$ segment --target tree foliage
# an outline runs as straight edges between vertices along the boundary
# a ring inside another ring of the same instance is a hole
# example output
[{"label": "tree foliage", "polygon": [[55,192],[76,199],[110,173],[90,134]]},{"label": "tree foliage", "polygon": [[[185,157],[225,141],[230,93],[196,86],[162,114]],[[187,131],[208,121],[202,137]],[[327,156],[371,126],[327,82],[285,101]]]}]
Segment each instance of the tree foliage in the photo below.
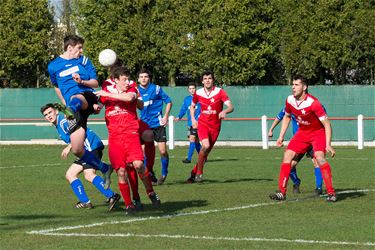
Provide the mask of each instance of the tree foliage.
[{"label": "tree foliage", "polygon": [[286,84],[294,73],[303,73],[315,83],[352,84],[375,84],[375,2],[371,0],[193,0],[186,1],[180,0],[67,0],[61,1],[63,13],[62,18],[53,20],[53,13],[47,5],[48,0],[0,0],[0,63],[0,78],[10,79],[12,86],[34,86],[38,78],[42,87],[48,83],[45,73],[48,61],[61,53],[63,35],[70,33],[77,33],[86,39],[85,52],[93,61],[97,68],[100,79],[107,77],[107,69],[100,66],[97,57],[100,51],[106,48],[112,48],[132,71],[135,77],[138,70],[145,67],[153,72],[153,80],[159,84],[171,86],[185,84],[189,81],[198,81],[201,72],[207,69],[213,70],[222,83],[235,85]]},{"label": "tree foliage", "polygon": [[2,0],[0,6],[0,77],[3,86],[10,87],[36,87],[38,82],[46,82],[45,77],[46,62],[50,59],[51,54],[49,51],[50,34],[53,22],[53,18],[48,6],[48,1],[31,0]]}]

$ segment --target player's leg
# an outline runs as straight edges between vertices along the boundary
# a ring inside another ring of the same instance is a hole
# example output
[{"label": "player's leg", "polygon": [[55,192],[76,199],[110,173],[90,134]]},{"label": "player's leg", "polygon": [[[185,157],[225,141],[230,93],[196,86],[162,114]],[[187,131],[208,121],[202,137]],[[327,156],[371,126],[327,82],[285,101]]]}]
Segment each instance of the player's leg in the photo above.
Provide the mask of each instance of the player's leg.
[{"label": "player's leg", "polygon": [[134,207],[138,210],[142,210],[143,208],[138,190],[138,175],[132,163],[128,164],[127,164],[126,170],[128,175],[128,180],[133,196],[132,195]]},{"label": "player's leg", "polygon": [[132,203],[131,194],[128,182],[128,179],[126,171],[126,153],[125,155],[127,149],[120,137],[109,137],[108,145],[109,143],[108,152],[109,158],[111,162],[112,168],[116,171],[118,178],[118,185],[120,192],[125,204],[126,210],[126,214],[131,214],[135,209]]},{"label": "player's leg", "polygon": [[314,157],[314,153],[312,149],[307,153],[307,155],[310,159],[311,158],[314,168],[314,172],[316,184],[315,191],[316,195],[322,195],[323,192],[322,189],[323,180],[321,171],[319,165]]},{"label": "player's leg", "polygon": [[157,183],[157,179],[153,170],[155,158],[155,152],[154,135],[153,131],[149,128],[147,124],[142,121],[139,121],[139,133],[141,136],[141,142],[143,142],[143,149],[145,157],[144,162],[144,166],[145,164],[147,168],[153,183],[156,185]]},{"label": "player's leg", "polygon": [[120,199],[121,198],[119,194],[114,193],[110,188],[105,189],[105,183],[103,179],[95,173],[95,169],[90,166],[85,165],[83,171],[85,179],[93,184],[99,192],[103,194],[108,200],[109,198],[109,211],[113,210],[113,209],[116,204]]},{"label": "player's leg", "polygon": [[76,163],[73,163],[69,168],[66,173],[65,176],[68,181],[70,184],[71,188],[78,199],[80,201],[74,206],[77,208],[87,208],[89,209],[93,207],[92,204],[85,191],[85,189],[80,179],[78,179],[78,175],[83,171],[83,166]]},{"label": "player's leg", "polygon": [[146,192],[152,203],[155,208],[159,208],[161,203],[159,198],[155,191],[154,190],[151,181],[145,168],[144,169],[143,161],[141,160],[135,160],[134,162],[133,160],[133,165],[137,172],[139,177],[141,180],[146,190]]},{"label": "player's leg", "polygon": [[191,161],[193,154],[195,150],[195,136],[192,132],[193,127],[188,127],[188,132],[189,146],[187,156],[188,157],[181,162],[186,163],[191,163]]},{"label": "player's leg", "polygon": [[154,139],[157,143],[161,159],[161,175],[157,183],[158,185],[162,185],[165,181],[167,177],[168,173],[169,161],[169,155],[167,151],[167,147],[166,142],[167,141],[166,136],[166,128],[163,126],[159,126],[161,127],[155,128],[153,129],[154,133]]},{"label": "player's leg", "polygon": [[314,154],[314,158],[316,159],[318,165],[319,165],[324,183],[326,187],[328,195],[327,201],[331,202],[335,202],[337,199],[334,188],[333,189],[332,176],[330,164],[327,161],[325,156],[326,144],[325,132],[324,130],[320,130],[315,132],[312,136],[312,142]]},{"label": "player's leg", "polygon": [[298,154],[304,154],[311,145],[309,144],[307,139],[306,139],[304,134],[299,130],[293,137],[288,145],[287,149],[284,153],[283,160],[280,169],[278,185],[279,190],[275,193],[270,195],[269,197],[274,200],[285,200],[286,196],[287,189],[287,185],[292,165],[291,166],[292,161],[296,156]]},{"label": "player's leg", "polygon": [[[199,124],[198,127],[198,131],[199,137],[201,141],[202,146],[198,155],[198,159],[197,162],[192,170],[190,174],[190,177],[185,181],[188,183],[194,183],[195,181],[196,176],[198,173],[198,169],[200,169],[200,173],[199,173],[201,176],[202,172],[203,166],[206,160],[211,147],[209,137],[210,139],[209,129],[205,126]],[[202,178],[197,178],[200,179]]]},{"label": "player's leg", "polygon": [[291,171],[289,177],[292,180],[293,184],[293,193],[300,193],[300,187],[301,181],[298,176],[297,173],[297,165],[300,161],[303,158],[304,154],[297,154],[293,160],[292,159],[291,167]]}]

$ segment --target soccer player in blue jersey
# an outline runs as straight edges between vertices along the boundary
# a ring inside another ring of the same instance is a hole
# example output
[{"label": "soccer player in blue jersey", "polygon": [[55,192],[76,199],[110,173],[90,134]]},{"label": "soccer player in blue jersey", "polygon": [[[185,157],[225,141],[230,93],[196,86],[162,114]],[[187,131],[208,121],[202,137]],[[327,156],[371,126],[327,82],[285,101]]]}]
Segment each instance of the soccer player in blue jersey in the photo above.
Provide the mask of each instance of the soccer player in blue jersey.
[{"label": "soccer player in blue jersey", "polygon": [[[120,195],[113,192],[109,187],[105,188],[105,183],[103,179],[95,173],[96,168],[91,165],[87,164],[80,159],[76,159],[66,172],[66,178],[69,182],[72,189],[79,201],[75,206],[77,208],[92,208],[93,206],[85,191],[84,187],[78,176],[83,171],[85,179],[93,184],[109,201],[109,211],[111,211],[120,198]],[[55,127],[61,139],[69,145],[61,152],[61,158],[66,159],[71,149],[70,139],[68,129],[68,122],[64,116],[57,113],[52,102],[41,107],[40,111],[48,122],[52,123]],[[91,152],[100,159],[102,157],[104,146],[101,140],[91,129],[87,128],[85,142],[84,141],[85,149]]]},{"label": "soccer player in blue jersey", "polygon": [[[311,158],[314,166],[314,169],[316,184],[315,194],[320,195],[322,194],[322,185],[323,181],[321,172],[318,164],[314,157],[314,153],[312,149],[312,147],[306,154],[308,158]],[[301,181],[298,177],[297,175],[296,166],[301,159],[303,158],[304,154],[299,154],[292,162],[291,167],[292,165],[291,171],[289,176],[293,182],[293,193],[300,193],[300,185]],[[268,135],[270,137],[272,137],[274,128],[282,121],[285,115],[285,108],[283,108],[279,113],[275,119],[269,130]],[[292,123],[293,135],[296,133],[299,128],[298,122],[294,116],[295,115],[291,115]]]},{"label": "soccer player in blue jersey", "polygon": [[[188,84],[188,92],[191,94],[185,97],[179,113],[177,117],[176,116],[175,121],[179,121],[187,112],[188,139],[189,137],[189,148],[187,156],[187,158],[181,161],[184,163],[191,163],[191,160],[195,149],[196,150],[198,154],[201,148],[201,145],[199,141],[197,129],[194,129],[192,126],[191,116],[190,112],[190,108],[193,96],[196,90],[196,83],[192,82]],[[197,121],[200,113],[200,106],[199,102],[196,106],[195,113],[195,118]]]},{"label": "soccer player in blue jersey", "polygon": [[82,54],[83,50],[84,39],[75,35],[69,35],[64,38],[64,50],[63,54],[51,61],[48,66],[48,70],[52,84],[54,85],[57,96],[64,105],[56,103],[55,107],[66,115],[68,120],[71,145],[71,149],[72,153],[88,164],[97,167],[105,172],[111,168],[99,159],[91,152],[85,149],[84,144],[86,136],[87,120],[90,114],[100,111],[100,107],[97,103],[97,98],[93,91],[98,85],[95,68],[90,60]]},{"label": "soccer player in blue jersey", "polygon": [[[166,134],[166,128],[168,121],[168,117],[170,113],[172,106],[172,102],[170,98],[163,90],[160,86],[150,82],[151,78],[151,74],[147,69],[143,69],[138,73],[139,91],[141,96],[144,103],[144,107],[140,112],[140,116],[141,120],[148,124],[153,131],[154,135],[154,139],[157,143],[161,158],[161,175],[157,182],[157,185],[162,185],[165,181],[168,174],[169,157],[166,144],[167,139]],[[163,106],[164,102],[166,105],[165,112],[163,116]],[[150,171],[151,174],[155,174],[154,173]]]}]

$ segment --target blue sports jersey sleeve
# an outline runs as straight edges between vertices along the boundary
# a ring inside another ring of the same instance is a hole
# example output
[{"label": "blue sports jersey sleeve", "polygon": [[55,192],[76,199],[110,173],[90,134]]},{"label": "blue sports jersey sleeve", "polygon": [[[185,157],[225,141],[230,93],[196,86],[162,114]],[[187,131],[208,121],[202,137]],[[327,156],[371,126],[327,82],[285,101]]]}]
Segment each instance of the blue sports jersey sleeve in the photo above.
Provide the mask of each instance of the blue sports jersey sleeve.
[{"label": "blue sports jersey sleeve", "polygon": [[86,134],[86,138],[84,144],[85,148],[89,151],[93,151],[94,150],[104,146],[101,140],[97,134],[92,130],[89,128],[87,128]]},{"label": "blue sports jersey sleeve", "polygon": [[191,97],[190,99],[190,103],[189,101],[189,97],[191,96],[186,96],[188,97],[185,97],[178,116],[179,119],[183,118],[186,113],[186,111],[187,111],[189,107],[191,102]]},{"label": "blue sports jersey sleeve", "polygon": [[56,128],[60,138],[67,144],[71,143],[70,142],[70,137],[68,127],[68,122],[64,116],[62,115],[58,115],[57,118],[57,123]]}]

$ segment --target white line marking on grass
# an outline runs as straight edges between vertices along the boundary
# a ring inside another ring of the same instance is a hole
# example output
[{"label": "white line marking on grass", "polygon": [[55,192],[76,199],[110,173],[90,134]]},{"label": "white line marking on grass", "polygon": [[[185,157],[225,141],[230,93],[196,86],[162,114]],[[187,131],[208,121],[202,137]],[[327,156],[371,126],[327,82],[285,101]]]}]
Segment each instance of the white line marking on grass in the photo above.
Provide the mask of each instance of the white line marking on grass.
[{"label": "white line marking on grass", "polygon": [[54,163],[50,164],[44,164],[32,165],[28,165],[14,166],[10,166],[0,167],[0,169],[6,169],[21,168],[37,167],[40,167],[55,166],[66,164],[64,163]]},{"label": "white line marking on grass", "polygon": [[[297,243],[316,244],[352,245],[356,245],[375,246],[375,243],[371,242],[356,242],[334,241],[327,241],[296,239],[293,240],[289,239],[278,239],[260,238],[246,237],[242,238],[230,237],[197,236],[175,235],[168,235],[164,234],[156,235],[149,235],[126,233],[128,234],[97,234],[75,233],[57,233],[60,231],[72,230],[84,228],[89,228],[107,225],[124,224],[143,221],[155,220],[185,216],[198,215],[222,212],[239,210],[258,207],[283,204],[289,201],[283,202],[276,202],[252,204],[243,206],[220,209],[207,210],[173,214],[158,216],[143,217],[120,221],[102,222],[84,225],[70,226],[66,226],[55,228],[42,230],[38,230],[26,232],[27,234],[31,234],[55,236],[80,237],[96,237],[100,236],[117,237],[124,237],[165,238],[182,238],[191,239],[214,240],[248,241],[258,241],[281,242]],[[375,191],[375,189],[363,189],[361,190],[348,190],[337,192],[337,194],[358,193]],[[303,200],[292,200],[289,202],[298,202]]]},{"label": "white line marking on grass", "polygon": [[77,237],[129,237],[152,238],[162,238],[185,239],[210,240],[240,241],[253,241],[276,242],[298,243],[309,244],[313,244],[348,245],[354,245],[371,246],[375,246],[375,243],[369,242],[359,242],[331,241],[327,241],[296,239],[292,240],[290,239],[286,239],[280,238],[276,239],[268,238],[264,238],[242,237],[244,238],[236,237],[213,237],[213,236],[175,235],[160,234],[156,235],[146,234],[138,234],[130,233],[122,234],[118,233],[110,234],[98,234],[76,233],[46,233],[42,235],[56,236]]}]

